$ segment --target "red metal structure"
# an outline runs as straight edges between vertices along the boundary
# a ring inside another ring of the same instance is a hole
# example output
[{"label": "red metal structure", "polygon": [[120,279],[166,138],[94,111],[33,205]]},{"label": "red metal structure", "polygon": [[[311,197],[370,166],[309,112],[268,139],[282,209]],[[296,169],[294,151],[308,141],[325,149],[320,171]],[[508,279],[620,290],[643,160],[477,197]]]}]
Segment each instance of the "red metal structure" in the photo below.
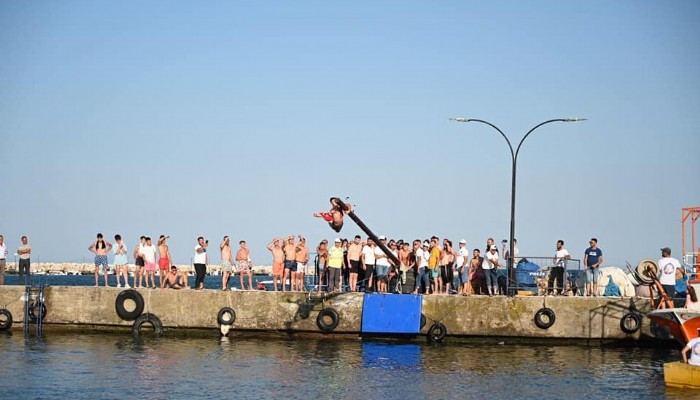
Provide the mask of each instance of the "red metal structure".
[{"label": "red metal structure", "polygon": [[[700,216],[700,207],[682,208],[682,252],[685,263],[693,267],[697,279],[700,273],[700,247],[696,247],[696,224]],[[687,243],[686,231],[689,227],[690,235],[690,248],[686,247]]]}]

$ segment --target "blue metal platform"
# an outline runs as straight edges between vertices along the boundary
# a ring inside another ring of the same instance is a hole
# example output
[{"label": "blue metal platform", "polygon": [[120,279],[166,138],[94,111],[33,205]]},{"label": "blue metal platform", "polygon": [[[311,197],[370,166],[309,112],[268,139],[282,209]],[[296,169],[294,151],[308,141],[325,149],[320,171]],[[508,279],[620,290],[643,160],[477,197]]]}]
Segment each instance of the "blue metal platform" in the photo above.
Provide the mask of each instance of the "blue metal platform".
[{"label": "blue metal platform", "polygon": [[420,333],[420,327],[422,307],[422,299],[420,295],[398,294],[374,293],[364,294],[361,332],[375,334],[412,334],[416,335]]}]

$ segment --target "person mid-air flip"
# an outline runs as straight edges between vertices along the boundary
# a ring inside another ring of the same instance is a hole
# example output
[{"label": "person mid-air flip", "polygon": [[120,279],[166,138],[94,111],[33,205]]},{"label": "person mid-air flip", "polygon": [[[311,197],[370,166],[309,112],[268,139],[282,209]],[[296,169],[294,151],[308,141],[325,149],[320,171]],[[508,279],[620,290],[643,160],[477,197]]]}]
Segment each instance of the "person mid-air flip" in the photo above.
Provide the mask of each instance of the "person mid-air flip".
[{"label": "person mid-air flip", "polygon": [[352,205],[343,203],[339,198],[335,197],[331,197],[330,200],[331,205],[331,209],[327,212],[317,212],[313,213],[314,217],[322,218],[329,223],[329,225],[334,231],[339,232],[341,231],[343,224],[343,218],[345,213],[352,212]]}]

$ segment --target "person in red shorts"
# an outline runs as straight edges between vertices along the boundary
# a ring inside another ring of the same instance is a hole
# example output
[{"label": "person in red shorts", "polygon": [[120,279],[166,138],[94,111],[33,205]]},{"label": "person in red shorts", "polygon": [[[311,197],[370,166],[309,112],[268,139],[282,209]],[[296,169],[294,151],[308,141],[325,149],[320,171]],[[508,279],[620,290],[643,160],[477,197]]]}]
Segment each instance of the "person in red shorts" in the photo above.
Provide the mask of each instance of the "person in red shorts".
[{"label": "person in red shorts", "polygon": [[341,231],[343,224],[343,220],[344,214],[348,212],[352,212],[352,208],[350,204],[345,204],[344,208],[341,207],[339,198],[334,197],[330,198],[331,208],[328,212],[314,212],[312,216],[322,218],[327,222],[328,222],[332,229],[337,232]]},{"label": "person in red shorts", "polygon": [[163,288],[165,283],[165,278],[169,271],[171,266],[171,256],[169,250],[169,246],[165,243],[170,236],[160,235],[158,243],[158,252],[160,256],[158,264],[159,266],[159,275],[160,287]]}]

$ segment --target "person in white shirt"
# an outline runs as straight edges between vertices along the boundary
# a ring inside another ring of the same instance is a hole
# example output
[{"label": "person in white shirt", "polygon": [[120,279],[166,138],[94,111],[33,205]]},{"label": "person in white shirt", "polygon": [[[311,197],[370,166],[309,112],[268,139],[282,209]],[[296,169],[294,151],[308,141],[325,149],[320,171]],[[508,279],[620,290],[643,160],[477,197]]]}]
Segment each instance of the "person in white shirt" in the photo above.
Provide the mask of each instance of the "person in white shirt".
[{"label": "person in white shirt", "polygon": [[374,241],[369,237],[368,237],[365,245],[362,250],[361,261],[362,259],[362,266],[364,273],[364,279],[366,282],[366,291],[371,293],[374,289],[374,271],[376,259],[375,260]]},{"label": "person in white shirt", "polygon": [[[681,271],[684,276],[685,272],[677,259],[671,257],[671,249],[667,247],[661,248],[662,258],[658,261],[659,273],[659,280],[669,299],[672,301],[675,295],[676,275],[676,270]],[[660,296],[659,303],[661,300],[662,296]]]},{"label": "person in white shirt", "polygon": [[497,275],[496,271],[500,263],[496,245],[491,245],[491,247],[487,253],[483,263],[482,268],[484,271],[486,282],[487,292],[490,296],[498,294],[498,288]]},{"label": "person in white shirt", "polygon": [[144,259],[145,263],[146,287],[156,289],[157,287],[155,282],[156,260],[156,249],[152,242],[152,238],[148,237],[146,239],[146,245],[143,247],[142,252]]},{"label": "person in white shirt", "polygon": [[[683,362],[693,365],[700,366],[700,338],[694,338],[688,342],[686,346],[682,350],[682,354]],[[689,359],[687,353],[689,352],[691,353]]]},{"label": "person in white shirt", "polygon": [[[375,257],[375,270],[377,281],[377,291],[383,293],[387,292],[389,267],[390,265],[388,257],[380,247],[376,246],[374,249]],[[385,236],[380,236],[379,239],[381,244],[386,247],[387,240]]]},{"label": "person in white shirt", "polygon": [[458,289],[458,294],[463,295],[467,295],[468,291],[467,289],[468,285],[468,261],[469,251],[467,248],[465,239],[459,240],[459,249],[457,253],[457,259],[455,265],[457,269],[459,281],[460,285]]},{"label": "person in white shirt", "polygon": [[[557,240],[556,251],[553,260],[553,266],[551,267],[548,282],[548,287],[547,294],[555,294],[555,288],[557,296],[563,294],[564,284],[564,274],[567,260],[571,259],[569,251],[564,248],[564,240]],[[557,281],[557,287],[554,286],[555,281]]]},{"label": "person in white shirt", "polygon": [[195,290],[200,290],[204,289],[204,280],[206,273],[207,256],[206,249],[208,246],[208,240],[206,240],[201,236],[197,238],[198,243],[195,247],[195,254],[193,260],[194,267],[196,275],[195,286]]}]

